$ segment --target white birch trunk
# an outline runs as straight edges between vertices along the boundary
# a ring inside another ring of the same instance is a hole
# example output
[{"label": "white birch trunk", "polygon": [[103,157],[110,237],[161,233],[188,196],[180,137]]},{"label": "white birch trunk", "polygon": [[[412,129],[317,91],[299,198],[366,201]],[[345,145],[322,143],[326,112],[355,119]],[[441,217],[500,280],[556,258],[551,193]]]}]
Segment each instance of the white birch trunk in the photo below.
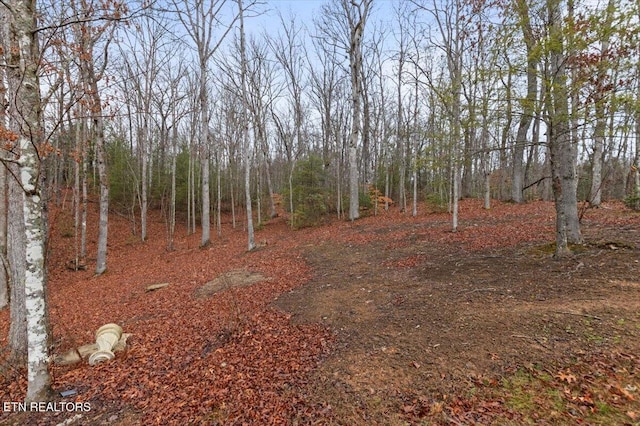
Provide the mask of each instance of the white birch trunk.
[{"label": "white birch trunk", "polygon": [[49,340],[47,310],[44,256],[44,234],[42,212],[43,207],[40,192],[41,188],[38,181],[38,173],[39,162],[37,153],[32,140],[22,137],[20,141],[21,149],[21,180],[25,193],[23,199],[26,243],[25,298],[27,321],[28,361],[28,385],[26,401],[46,401],[49,397],[51,379],[49,373],[49,353],[48,346]]},{"label": "white birch trunk", "polygon": [[[6,168],[0,164],[0,310],[9,305],[9,270],[7,258],[7,182],[6,178],[7,176]],[[9,128],[8,117],[6,114],[5,107],[7,100],[4,95],[9,84],[5,83],[6,77],[5,67],[3,66],[5,63],[2,53],[0,55],[0,127]],[[0,33],[4,38],[4,25],[0,29]],[[4,159],[4,153],[0,151],[0,157]],[[3,15],[0,15],[0,19],[2,19]]]},{"label": "white birch trunk", "polygon": [[[7,245],[7,258],[9,266],[10,296],[10,324],[9,335],[10,357],[16,365],[23,365],[27,357],[27,340],[25,294],[24,284],[25,280],[25,238],[24,217],[22,199],[24,195],[19,183],[15,178],[11,177],[7,182],[8,200]],[[15,164],[9,164],[9,168],[11,176],[19,176],[19,167]],[[20,200],[20,202],[11,202],[11,200]]]},{"label": "white birch trunk", "polygon": [[7,193],[6,178],[6,170],[4,166],[0,165],[0,311],[9,305],[8,269],[7,252],[7,206],[6,197]]},{"label": "white birch trunk", "polygon": [[43,224],[43,202],[41,198],[40,161],[37,150],[43,136],[38,75],[38,65],[39,55],[36,37],[36,15],[35,0],[14,0],[8,4],[13,13],[13,27],[19,50],[20,98],[17,104],[22,129],[29,129],[29,137],[23,133],[19,135],[20,156],[19,161],[20,170],[19,177],[23,192],[19,198],[12,201],[22,203],[25,234],[25,277],[24,281],[28,347],[27,368],[28,374],[27,401],[47,401],[50,396],[49,353],[48,346],[49,340],[47,310],[45,266],[44,262],[45,236]]},{"label": "white birch trunk", "polygon": [[[100,188],[99,203],[99,227],[98,244],[95,275],[100,275],[106,271],[107,267],[107,250],[108,228],[109,200],[109,187],[105,154],[104,147],[104,126],[100,107],[100,112],[94,116],[95,145],[97,157]],[[97,97],[97,83],[94,88]],[[100,99],[95,99],[98,104],[100,104]]]}]

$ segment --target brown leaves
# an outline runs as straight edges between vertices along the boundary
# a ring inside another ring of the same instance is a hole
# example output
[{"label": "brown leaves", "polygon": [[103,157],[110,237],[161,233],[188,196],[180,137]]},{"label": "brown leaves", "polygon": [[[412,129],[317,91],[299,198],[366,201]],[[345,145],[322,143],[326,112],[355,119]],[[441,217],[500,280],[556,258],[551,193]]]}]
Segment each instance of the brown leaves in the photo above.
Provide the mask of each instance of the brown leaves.
[{"label": "brown leaves", "polygon": [[576,378],[575,375],[571,374],[569,370],[565,371],[567,372],[560,371],[556,376],[560,381],[563,381],[570,384],[576,382]]},{"label": "brown leaves", "polygon": [[[352,223],[339,221],[320,228],[291,232],[281,217],[258,231],[257,239],[270,241],[262,250],[246,253],[244,233],[225,226],[222,237],[206,249],[199,249],[199,234],[184,238],[184,229],[177,231],[176,251],[165,252],[164,223],[159,214],[150,220],[149,241],[139,242],[126,219],[112,215],[109,274],[93,278],[90,264],[87,271],[67,271],[64,264],[73,257],[73,246],[62,236],[74,219],[68,211],[52,212],[53,221],[50,264],[50,308],[56,352],[92,341],[95,329],[106,322],[117,322],[133,335],[127,352],[109,363],[95,367],[54,367],[55,389],[77,389],[76,402],[91,402],[93,414],[121,421],[124,412],[138,416],[130,424],[292,424],[330,423],[340,408],[308,395],[318,363],[333,347],[331,334],[319,325],[292,325],[290,315],[271,308],[273,298],[306,282],[312,273],[299,253],[319,241],[339,240],[354,248],[375,241],[390,254],[388,267],[415,267],[431,260],[427,255],[407,251],[394,260],[392,251],[399,253],[417,242],[429,242],[464,252],[514,246],[526,242],[550,239],[553,234],[551,203],[516,205],[496,203],[491,211],[482,210],[481,200],[462,201],[460,233],[450,233],[448,214],[421,214],[417,219],[393,210]],[[481,371],[467,381],[454,381],[418,354],[403,358],[403,347],[389,345],[379,350],[388,358],[399,359],[394,366],[419,380],[432,376],[432,383],[453,382],[441,395],[420,390],[392,389],[389,415],[412,424],[519,424],[539,419],[551,424],[587,423],[605,407],[614,407],[627,422],[638,418],[637,360],[633,355],[613,354],[583,355],[579,361],[564,359],[554,366],[528,367],[522,375],[503,366],[518,362],[501,346],[484,355],[495,371]],[[196,297],[198,288],[234,269],[262,274],[267,279],[244,286],[227,286],[204,298]],[[0,401],[22,401],[26,388],[24,370],[11,375],[0,375]],[[636,226],[638,217],[607,214],[605,209],[586,211],[585,220]],[[417,301],[399,294],[389,299],[388,310],[401,311]],[[0,340],[8,333],[8,311],[0,312]],[[159,291],[144,293],[149,285],[160,282],[172,284]],[[366,398],[386,397],[382,390],[370,386]],[[88,235],[96,235],[96,216],[89,219]],[[43,424],[58,424],[62,419],[41,417]],[[95,252],[95,241],[90,241],[89,253]],[[533,405],[534,415],[525,407]]]},{"label": "brown leaves", "polygon": [[0,124],[0,142],[4,142],[4,149],[9,150],[13,149],[14,145],[18,138],[18,135],[14,132],[10,130],[5,128]]}]

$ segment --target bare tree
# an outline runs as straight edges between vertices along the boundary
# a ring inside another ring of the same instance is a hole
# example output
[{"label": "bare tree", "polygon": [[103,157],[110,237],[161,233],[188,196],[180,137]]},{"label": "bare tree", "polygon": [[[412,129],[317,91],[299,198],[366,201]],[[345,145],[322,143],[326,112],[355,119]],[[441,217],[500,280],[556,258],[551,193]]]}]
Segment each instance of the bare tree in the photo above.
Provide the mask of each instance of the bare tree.
[{"label": "bare tree", "polygon": [[341,3],[349,25],[350,35],[349,59],[351,75],[352,101],[353,111],[351,133],[349,147],[349,176],[350,198],[349,219],[354,220],[359,218],[359,199],[358,146],[361,135],[361,104],[363,96],[362,67],[362,40],[365,26],[369,13],[372,0],[363,0],[359,2],[342,0]]},{"label": "bare tree", "polygon": [[[105,128],[103,107],[99,82],[103,79],[108,60],[108,49],[115,27],[114,23],[108,23],[100,25],[95,24],[97,10],[106,15],[111,12],[115,17],[127,11],[123,4],[113,4],[114,10],[103,10],[96,7],[92,0],[80,0],[78,5],[75,1],[70,2],[77,20],[73,24],[78,55],[84,59],[79,62],[79,68],[87,110],[91,119],[91,134],[95,149],[100,189],[99,202],[100,213],[98,243],[95,274],[99,275],[105,272],[107,268],[107,249],[109,202],[109,185],[106,160],[105,145]],[[95,60],[102,58],[101,64]]]},{"label": "bare tree", "polygon": [[244,178],[247,222],[248,250],[251,251],[256,247],[255,242],[252,208],[251,189],[250,183],[251,169],[251,151],[249,145],[247,108],[249,103],[247,85],[247,65],[245,39],[244,20],[245,10],[243,7],[242,0],[237,0],[239,12],[240,30],[240,46],[241,66],[240,68],[242,104],[241,116],[242,134],[242,145],[244,161],[244,166],[245,173]]},{"label": "bare tree", "polygon": [[[195,45],[198,57],[199,87],[200,129],[201,168],[202,178],[202,227],[201,246],[208,246],[211,240],[210,231],[210,158],[209,123],[210,110],[208,86],[208,62],[220,46],[225,37],[231,30],[238,16],[232,17],[228,23],[223,23],[223,12],[227,0],[173,0],[175,11],[187,33]],[[220,27],[223,33],[215,40],[214,33]]]},{"label": "bare tree", "polygon": [[[269,45],[285,76],[284,80],[286,89],[289,93],[288,111],[277,114],[275,105],[271,106],[273,120],[280,138],[285,146],[285,151],[289,168],[289,206],[291,213],[291,226],[294,228],[292,180],[296,162],[295,158],[300,154],[303,148],[303,137],[305,121],[303,101],[304,73],[304,59],[305,53],[300,39],[303,35],[303,29],[293,16],[287,23],[284,16],[280,13],[279,18],[283,32],[268,40]],[[285,123],[289,120],[281,116],[292,116],[292,131],[285,131]]]},{"label": "bare tree", "polygon": [[351,80],[351,96],[352,114],[348,153],[349,173],[349,220],[359,219],[359,189],[358,152],[362,131],[361,121],[363,116],[361,111],[364,92],[362,73],[363,61],[363,55],[362,51],[364,31],[371,8],[372,0],[351,1],[347,0],[334,0],[334,3],[323,6],[323,19],[319,24],[319,28],[328,43],[337,45],[348,54],[349,62],[349,72]]},{"label": "bare tree", "polygon": [[577,223],[577,189],[576,160],[577,148],[573,145],[571,137],[568,95],[564,33],[562,25],[561,0],[546,0],[549,26],[549,36],[548,69],[545,83],[548,143],[552,175],[552,184],[556,209],[556,257],[562,257],[571,253],[568,246],[569,234],[575,226],[580,227]]},{"label": "bare tree", "polygon": [[15,215],[23,218],[24,234],[24,247],[12,247],[17,257],[17,262],[24,262],[24,277],[20,277],[22,283],[14,282],[14,287],[18,288],[24,286],[24,301],[26,309],[26,332],[28,344],[27,366],[28,372],[27,402],[49,400],[51,393],[51,378],[49,372],[49,329],[46,290],[44,208],[42,178],[42,160],[40,153],[45,143],[41,112],[41,99],[38,72],[40,54],[36,33],[36,15],[35,0],[12,0],[1,4],[0,8],[11,15],[8,21],[11,48],[10,65],[14,70],[15,84],[10,103],[15,109],[11,115],[17,135],[15,156],[8,160],[16,164],[19,170],[14,176],[19,188],[17,192],[12,192],[12,203],[21,207],[22,212]]},{"label": "bare tree", "polygon": [[[435,26],[441,41],[439,42],[431,41],[444,53],[446,60],[446,65],[450,81],[450,93],[439,93],[439,97],[445,105],[450,125],[451,172],[450,177],[452,183],[451,194],[452,232],[457,231],[458,223],[458,203],[460,196],[461,164],[462,157],[461,153],[462,121],[462,90],[463,86],[462,73],[464,42],[465,36],[470,29],[466,27],[472,23],[471,17],[467,15],[467,6],[463,0],[456,0],[442,7],[435,0],[428,6],[415,0],[411,0],[422,10],[426,11],[432,15],[435,21]],[[436,88],[432,78],[429,78],[432,90]]]},{"label": "bare tree", "polygon": [[526,47],[527,67],[526,73],[527,77],[527,93],[525,98],[522,103],[522,111],[518,127],[513,153],[512,185],[511,197],[514,202],[519,203],[523,202],[523,183],[524,179],[523,158],[525,148],[527,141],[527,136],[534,115],[538,84],[537,73],[537,69],[540,59],[540,50],[535,36],[532,27],[529,7],[529,3],[525,0],[518,0],[515,4],[516,11],[519,21],[521,27],[523,40]]},{"label": "bare tree", "polygon": [[127,101],[132,103],[134,113],[128,117],[136,124],[129,128],[134,128],[139,167],[138,190],[137,188],[140,210],[140,237],[143,242],[147,239],[147,220],[149,204],[148,193],[152,174],[150,168],[150,158],[152,150],[153,132],[152,126],[153,118],[154,94],[164,92],[158,85],[159,75],[162,69],[170,67],[169,61],[173,53],[167,45],[168,22],[160,17],[153,19],[143,19],[135,28],[135,32],[126,34],[127,43],[119,43],[123,69],[123,81],[127,95]]},{"label": "bare tree", "polygon": [[410,20],[411,14],[406,5],[403,9],[397,8],[396,12],[398,20],[398,31],[396,36],[398,45],[397,60],[398,61],[396,77],[397,90],[396,95],[396,112],[397,116],[396,121],[396,154],[399,159],[398,194],[398,204],[400,211],[406,211],[407,207],[406,184],[407,156],[407,131],[404,120],[403,81],[408,52],[409,34]]},{"label": "bare tree", "polygon": [[[275,64],[268,56],[267,45],[252,38],[249,43],[250,47],[247,62],[247,77],[249,110],[252,118],[256,150],[262,153],[261,159],[264,165],[269,201],[269,218],[277,217],[273,192],[271,157],[269,150],[267,122],[267,118],[272,104],[275,100],[279,89],[275,79]],[[258,194],[258,202],[260,199],[260,194]],[[260,220],[260,213],[257,218]]]},{"label": "bare tree", "polygon": [[[633,173],[633,195],[637,198],[635,205],[636,209],[640,209],[640,108],[636,108],[635,118],[635,156],[632,167]],[[640,61],[637,62],[635,71],[636,77],[636,86],[635,101],[640,105]],[[640,0],[636,0],[636,12],[639,19],[640,19]],[[639,47],[637,51],[640,51]]]},{"label": "bare tree", "polygon": [[[4,164],[5,154],[4,150],[0,150],[0,189],[0,311],[9,305],[9,275],[10,270],[7,258],[7,212],[8,208],[7,191],[7,172]],[[8,129],[10,126],[6,109],[7,101],[7,71],[5,56],[7,52],[6,40],[8,40],[8,10],[0,7],[0,120],[0,142],[6,143],[11,136]]]}]

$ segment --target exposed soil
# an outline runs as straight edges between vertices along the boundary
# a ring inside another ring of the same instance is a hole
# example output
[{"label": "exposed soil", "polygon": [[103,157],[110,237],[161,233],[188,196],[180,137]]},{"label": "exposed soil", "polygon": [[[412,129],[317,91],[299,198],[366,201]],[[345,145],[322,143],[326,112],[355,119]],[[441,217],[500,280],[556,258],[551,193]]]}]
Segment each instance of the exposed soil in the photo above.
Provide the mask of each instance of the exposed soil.
[{"label": "exposed soil", "polygon": [[201,287],[197,289],[195,293],[196,297],[208,297],[225,290],[236,288],[249,286],[265,280],[265,277],[261,274],[252,272],[245,270],[234,270],[222,274],[214,279],[208,282]]},{"label": "exposed soil", "polygon": [[[337,221],[317,228],[292,231],[281,216],[258,231],[259,250],[247,253],[244,232],[225,223],[222,237],[205,249],[198,248],[199,235],[176,237],[176,251],[166,252],[162,219],[152,220],[148,243],[133,238],[124,219],[112,227],[108,274],[92,277],[90,260],[87,271],[70,272],[65,266],[73,254],[68,234],[69,213],[55,214],[50,267],[50,306],[55,353],[91,341],[96,328],[107,322],[117,322],[132,335],[127,352],[100,366],[54,367],[54,390],[77,389],[74,401],[91,403],[90,413],[0,413],[0,424],[123,424],[342,424],[347,425],[484,424],[640,424],[640,215],[616,203],[585,211],[582,223],[586,244],[574,247],[573,257],[553,260],[554,210],[551,203],[536,202],[524,205],[497,203],[488,212],[477,199],[461,203],[459,231],[452,234],[447,213],[432,213],[423,205],[417,218],[394,210],[352,222]],[[5,363],[0,371],[0,402],[23,400],[26,388],[25,372]],[[0,345],[5,346],[9,313],[0,311]],[[170,282],[167,288],[145,293],[149,283]]]},{"label": "exposed soil", "polygon": [[[576,255],[564,260],[552,259],[553,246],[538,239],[553,235],[530,233],[525,229],[536,225],[536,219],[517,206],[500,206],[501,210],[519,213],[492,218],[475,217],[457,235],[445,236],[446,227],[436,220],[407,221],[401,225],[386,226],[382,222],[353,227],[355,232],[369,236],[364,244],[330,241],[304,251],[313,272],[312,280],[277,299],[276,306],[293,314],[295,323],[324,323],[338,336],[336,350],[314,374],[311,387],[316,400],[332,408],[332,422],[340,424],[397,424],[422,418],[432,422],[455,423],[454,413],[440,412],[450,398],[471,398],[484,383],[493,383],[521,368],[533,366],[552,372],[561,371],[567,363],[613,353],[631,356],[628,388],[636,392],[631,398],[640,398],[639,360],[633,354],[640,354],[640,230],[637,213],[609,224],[598,221],[607,212],[587,212],[584,230],[587,244],[574,248]],[[481,242],[491,247],[491,230],[499,227],[522,236],[512,246],[483,248]],[[505,422],[510,416],[476,416],[460,417],[463,421]],[[546,421],[570,424],[578,420],[568,412]],[[525,421],[528,413],[514,413],[513,418]],[[456,245],[439,239],[459,239]],[[638,410],[638,403],[630,402]]]}]

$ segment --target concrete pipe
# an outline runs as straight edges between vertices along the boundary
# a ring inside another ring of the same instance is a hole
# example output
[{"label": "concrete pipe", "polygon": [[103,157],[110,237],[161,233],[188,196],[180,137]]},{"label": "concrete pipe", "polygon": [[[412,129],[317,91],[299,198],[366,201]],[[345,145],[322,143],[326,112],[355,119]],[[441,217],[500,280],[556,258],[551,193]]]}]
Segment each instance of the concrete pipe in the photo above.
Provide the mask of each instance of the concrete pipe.
[{"label": "concrete pipe", "polygon": [[101,362],[113,359],[115,356],[112,351],[114,347],[121,338],[123,330],[119,325],[112,323],[106,324],[99,328],[96,333],[96,344],[99,349],[89,357],[89,364],[93,366]]}]

